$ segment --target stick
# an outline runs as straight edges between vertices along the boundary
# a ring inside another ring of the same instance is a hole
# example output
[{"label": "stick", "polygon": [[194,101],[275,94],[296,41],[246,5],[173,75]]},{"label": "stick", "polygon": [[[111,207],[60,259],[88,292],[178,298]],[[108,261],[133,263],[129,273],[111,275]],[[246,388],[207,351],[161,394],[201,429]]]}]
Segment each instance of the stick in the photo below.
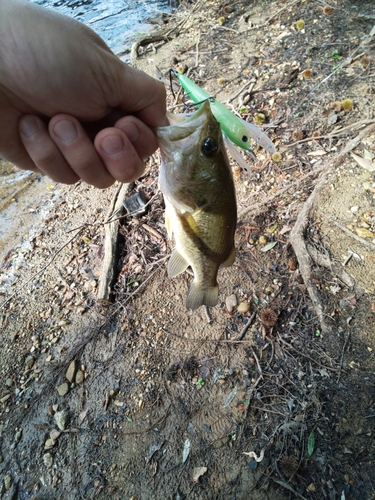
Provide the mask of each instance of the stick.
[{"label": "stick", "polygon": [[327,370],[335,372],[339,372],[342,370],[339,368],[335,368],[323,365],[310,356],[298,350],[292,345],[286,341],[279,335],[278,334],[278,339],[283,343],[293,350],[298,354],[307,359],[308,359],[315,364]]},{"label": "stick", "polygon": [[[112,292],[111,288],[117,276],[116,270],[118,257],[118,228],[119,224],[117,220],[105,225],[105,235],[104,256],[101,275],[100,276],[98,286],[97,299],[103,301],[110,301]],[[129,184],[121,184],[118,189],[113,198],[107,216],[109,220],[113,213],[117,213],[121,210],[123,210],[123,202],[125,195],[129,190],[131,185]]]},{"label": "stick", "polygon": [[357,235],[341,224],[328,216],[320,212],[321,216],[322,215],[338,227],[344,232],[349,235],[354,239],[365,245],[369,247],[370,249],[375,250],[375,245],[372,243],[368,241]]},{"label": "stick", "polygon": [[249,207],[245,208],[239,212],[238,217],[239,221],[245,215],[252,212],[257,210],[264,205],[270,203],[271,201],[290,189],[295,187],[302,181],[313,175],[314,175],[326,169],[328,166],[324,165],[314,170],[313,170],[302,176],[297,180],[293,182],[289,185],[283,188],[282,188],[272,195],[268,197],[264,200],[254,205],[254,204]]},{"label": "stick", "polygon": [[257,312],[253,312],[253,313],[247,322],[244,326],[239,334],[234,340],[234,341],[238,341],[242,340],[248,329],[252,323],[255,317],[256,313]]}]

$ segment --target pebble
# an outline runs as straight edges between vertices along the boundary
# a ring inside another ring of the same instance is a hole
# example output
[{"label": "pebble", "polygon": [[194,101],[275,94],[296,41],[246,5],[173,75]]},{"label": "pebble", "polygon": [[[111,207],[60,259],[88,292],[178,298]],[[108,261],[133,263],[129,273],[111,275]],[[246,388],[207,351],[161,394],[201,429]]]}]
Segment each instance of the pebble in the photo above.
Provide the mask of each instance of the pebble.
[{"label": "pebble", "polygon": [[354,213],[358,211],[359,207],[360,206],[352,206],[350,210]]},{"label": "pebble", "polygon": [[82,370],[78,370],[75,377],[75,383],[77,384],[82,384],[85,378],[84,372]]},{"label": "pebble", "polygon": [[13,380],[11,378],[7,378],[5,384],[7,385],[5,386],[11,387],[13,383]]},{"label": "pebble", "polygon": [[53,464],[53,457],[51,453],[47,453],[43,455],[43,461],[45,466],[49,468],[51,468]]},{"label": "pebble", "polygon": [[28,356],[25,360],[25,362],[26,368],[31,369],[34,364],[34,360],[35,361],[33,356]]},{"label": "pebble", "polygon": [[55,441],[56,441],[61,434],[61,432],[55,429],[53,429],[50,433],[50,438]]},{"label": "pebble", "polygon": [[57,425],[59,429],[63,431],[64,430],[66,429],[70,421],[68,412],[64,410],[62,410],[60,411],[55,413],[54,418]]},{"label": "pebble", "polygon": [[11,395],[9,394],[6,395],[0,399],[0,403],[4,403],[5,402],[9,399],[10,399]]},{"label": "pebble", "polygon": [[237,306],[239,307],[237,309],[239,313],[247,313],[250,309],[250,304],[247,302],[242,302]]},{"label": "pebble", "polygon": [[77,364],[75,360],[73,360],[70,364],[66,373],[66,378],[70,383],[73,382],[77,371]]},{"label": "pebble", "polygon": [[47,450],[53,448],[56,442],[54,439],[48,438],[45,442],[44,449]]},{"label": "pebble", "polygon": [[9,490],[12,485],[12,477],[9,475],[5,475],[4,478],[4,486],[6,490]]},{"label": "pebble", "polygon": [[226,306],[228,311],[231,312],[232,312],[233,308],[237,306],[237,299],[235,294],[232,294],[226,298]]},{"label": "pebble", "polygon": [[65,396],[69,391],[69,384],[65,382],[57,387],[57,391],[60,396]]}]

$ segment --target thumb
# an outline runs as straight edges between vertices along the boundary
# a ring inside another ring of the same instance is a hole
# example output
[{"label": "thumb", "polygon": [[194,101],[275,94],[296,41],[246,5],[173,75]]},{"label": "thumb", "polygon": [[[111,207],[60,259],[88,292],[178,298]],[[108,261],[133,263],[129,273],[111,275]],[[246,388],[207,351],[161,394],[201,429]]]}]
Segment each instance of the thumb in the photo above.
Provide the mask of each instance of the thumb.
[{"label": "thumb", "polygon": [[166,92],[163,84],[142,71],[127,65],[119,61],[121,64],[116,85],[117,106],[126,113],[135,115],[150,127],[163,126],[168,124],[166,113]]}]

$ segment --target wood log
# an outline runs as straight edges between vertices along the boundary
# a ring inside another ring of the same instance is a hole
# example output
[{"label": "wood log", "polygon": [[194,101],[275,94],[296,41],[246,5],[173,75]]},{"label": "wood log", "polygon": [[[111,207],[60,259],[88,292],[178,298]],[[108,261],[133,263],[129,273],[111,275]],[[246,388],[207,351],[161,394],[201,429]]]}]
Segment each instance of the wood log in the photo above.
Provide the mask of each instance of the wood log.
[{"label": "wood log", "polygon": [[129,184],[121,184],[113,197],[107,216],[107,220],[111,221],[111,217],[116,219],[105,224],[105,233],[104,256],[101,275],[100,275],[97,294],[98,301],[109,302],[113,300],[112,291],[112,287],[116,280],[117,276],[117,266],[119,254],[118,241],[119,217],[124,213],[123,201],[126,195],[132,187],[133,183]]}]

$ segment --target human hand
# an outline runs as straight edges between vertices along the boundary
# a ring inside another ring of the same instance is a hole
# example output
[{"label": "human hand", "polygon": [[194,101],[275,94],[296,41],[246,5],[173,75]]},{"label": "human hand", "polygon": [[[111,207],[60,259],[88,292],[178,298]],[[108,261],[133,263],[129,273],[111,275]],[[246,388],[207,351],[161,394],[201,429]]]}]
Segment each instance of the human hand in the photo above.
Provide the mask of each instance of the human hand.
[{"label": "human hand", "polygon": [[79,22],[23,0],[0,0],[0,156],[16,164],[19,168],[44,173],[56,181],[70,184],[82,179],[88,183],[101,188],[107,187],[115,181],[129,182],[139,177],[145,168],[142,160],[157,150],[156,138],[150,127],[167,125],[165,105],[165,89],[161,83],[142,72],[126,65],[117,58],[94,32]]}]

